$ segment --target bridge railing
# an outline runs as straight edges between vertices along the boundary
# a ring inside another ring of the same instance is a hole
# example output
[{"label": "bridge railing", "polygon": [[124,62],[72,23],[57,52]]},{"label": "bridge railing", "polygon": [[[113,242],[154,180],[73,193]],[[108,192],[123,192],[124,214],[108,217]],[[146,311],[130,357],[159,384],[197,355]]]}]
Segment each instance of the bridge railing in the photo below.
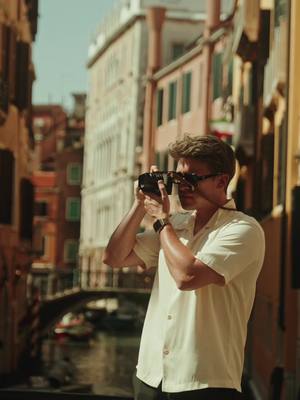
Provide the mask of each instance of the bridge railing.
[{"label": "bridge railing", "polygon": [[58,295],[62,295],[71,291],[80,290],[80,272],[77,268],[67,272],[53,271],[49,271],[46,273],[37,273],[35,270],[32,276],[32,286],[39,291],[40,297],[41,300]]},{"label": "bridge railing", "polygon": [[151,289],[153,282],[153,273],[140,273],[136,270],[131,268],[115,269],[110,268],[97,274],[90,274],[90,276],[86,276],[81,278],[81,284],[83,288],[87,288],[92,289],[97,288],[132,289],[133,292],[138,289]]},{"label": "bridge railing", "polygon": [[35,273],[32,276],[32,284],[34,288],[38,289],[42,301],[53,297],[66,295],[76,291],[85,290],[110,289],[119,290],[128,289],[128,291],[145,290],[149,290],[152,288],[154,273],[140,273],[133,269],[114,269],[110,268],[99,273],[85,273],[78,268],[77,268],[67,272],[52,271],[50,272],[41,274]]}]

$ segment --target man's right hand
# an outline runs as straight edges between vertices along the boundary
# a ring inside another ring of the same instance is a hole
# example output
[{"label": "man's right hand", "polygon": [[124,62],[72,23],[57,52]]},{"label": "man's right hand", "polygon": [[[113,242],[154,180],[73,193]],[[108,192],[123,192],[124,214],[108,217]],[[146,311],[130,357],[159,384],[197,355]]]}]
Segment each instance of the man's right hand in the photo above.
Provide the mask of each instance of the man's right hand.
[{"label": "man's right hand", "polygon": [[138,181],[137,179],[134,183],[134,186],[135,200],[139,205],[144,205],[145,195],[142,191],[138,186]]}]

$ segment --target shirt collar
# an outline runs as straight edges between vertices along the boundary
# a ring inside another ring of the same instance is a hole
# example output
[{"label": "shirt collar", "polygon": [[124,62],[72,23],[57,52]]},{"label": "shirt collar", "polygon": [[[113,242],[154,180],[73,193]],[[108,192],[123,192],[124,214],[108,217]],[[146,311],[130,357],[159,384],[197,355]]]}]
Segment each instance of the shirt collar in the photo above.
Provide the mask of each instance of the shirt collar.
[{"label": "shirt collar", "polygon": [[[236,209],[235,200],[231,198],[231,199],[226,200],[228,201],[222,206],[227,208],[226,209],[220,208],[213,214],[206,224],[201,230],[204,229],[208,229],[221,222],[222,218],[227,215],[228,209],[232,209],[234,212]],[[190,225],[191,221],[193,226],[194,225],[194,221],[196,217],[196,210],[194,210],[191,215],[191,217],[188,222]]]}]

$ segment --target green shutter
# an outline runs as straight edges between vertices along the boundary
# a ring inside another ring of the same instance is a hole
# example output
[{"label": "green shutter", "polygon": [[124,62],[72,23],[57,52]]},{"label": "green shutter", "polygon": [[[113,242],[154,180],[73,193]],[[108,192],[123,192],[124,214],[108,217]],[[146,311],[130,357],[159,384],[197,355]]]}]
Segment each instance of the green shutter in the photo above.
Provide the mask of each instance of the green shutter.
[{"label": "green shutter", "polygon": [[163,121],[163,95],[164,91],[163,89],[159,89],[157,93],[157,126],[158,126],[162,125]]},{"label": "green shutter", "polygon": [[168,116],[168,120],[171,120],[176,118],[176,113],[177,95],[177,82],[175,81],[176,82],[171,82],[169,85],[169,99]]},{"label": "green shutter", "polygon": [[80,217],[80,199],[75,198],[73,199],[67,199],[67,219],[71,221],[79,221]]},{"label": "green shutter", "polygon": [[67,241],[67,252],[66,257],[67,255],[67,260],[71,262],[75,262],[77,260],[78,250],[78,243],[74,241],[74,242],[69,241],[68,243]]},{"label": "green shutter", "polygon": [[191,72],[189,72],[183,75],[182,88],[182,95],[183,93],[182,102],[182,113],[185,113],[190,111],[191,107],[191,82],[192,76]]},{"label": "green shutter", "polygon": [[68,183],[71,184],[80,184],[81,180],[81,165],[79,164],[70,164],[68,167]]},{"label": "green shutter", "polygon": [[217,98],[221,97],[222,93],[222,53],[216,53],[214,54],[213,55],[213,99],[214,100]]}]

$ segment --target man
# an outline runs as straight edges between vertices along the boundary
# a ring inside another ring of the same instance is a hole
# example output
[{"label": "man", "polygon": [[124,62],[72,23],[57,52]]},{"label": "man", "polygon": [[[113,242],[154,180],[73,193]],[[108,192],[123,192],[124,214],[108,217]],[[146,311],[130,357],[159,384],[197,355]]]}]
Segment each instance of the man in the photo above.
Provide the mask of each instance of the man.
[{"label": "man", "polygon": [[[221,400],[241,398],[241,378],[248,321],[254,300],[256,281],[263,263],[264,251],[264,234],[259,224],[252,218],[236,210],[234,201],[226,196],[227,187],[235,172],[235,158],[231,147],[214,136],[187,137],[170,145],[170,153],[178,162],[177,170],[182,178],[178,186],[178,194],[182,208],[189,212],[170,215],[170,203],[163,182],[159,182],[161,197],[148,195],[138,191],[132,208],[113,234],[106,249],[104,262],[114,267],[140,265],[146,268],[158,266],[143,328],[135,384],[135,400],[160,399],[206,399]],[[146,212],[155,218],[155,230],[137,234],[141,222]],[[154,165],[150,172],[158,170]]]}]

